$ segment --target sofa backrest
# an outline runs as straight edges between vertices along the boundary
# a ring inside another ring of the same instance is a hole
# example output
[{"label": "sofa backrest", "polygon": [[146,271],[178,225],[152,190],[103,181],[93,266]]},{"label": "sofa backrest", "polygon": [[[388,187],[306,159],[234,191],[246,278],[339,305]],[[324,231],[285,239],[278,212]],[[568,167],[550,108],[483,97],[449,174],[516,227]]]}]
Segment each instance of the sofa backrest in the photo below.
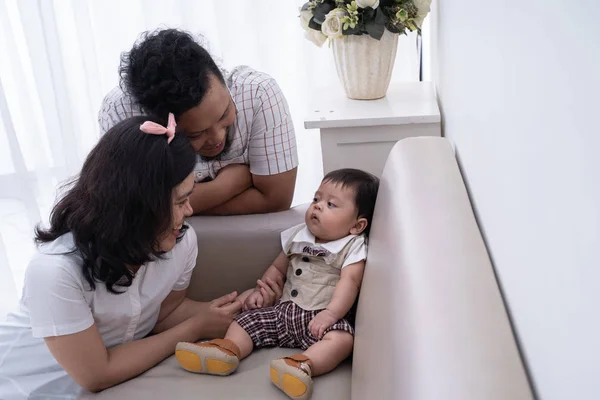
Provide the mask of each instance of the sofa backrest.
[{"label": "sofa backrest", "polygon": [[207,301],[236,290],[240,293],[244,290],[255,287],[256,283],[281,251],[280,232],[304,222],[304,215],[308,205],[304,204],[283,212],[255,215],[227,216],[198,216],[189,218],[188,222],[196,232],[198,243],[197,263],[193,273],[187,294],[194,300]]},{"label": "sofa backrest", "polygon": [[450,143],[444,138],[423,138],[408,138],[397,143],[390,154],[383,172],[369,243],[369,254],[358,306],[352,382],[352,398],[356,400],[373,399],[431,400],[530,400],[533,396],[496,278]]}]

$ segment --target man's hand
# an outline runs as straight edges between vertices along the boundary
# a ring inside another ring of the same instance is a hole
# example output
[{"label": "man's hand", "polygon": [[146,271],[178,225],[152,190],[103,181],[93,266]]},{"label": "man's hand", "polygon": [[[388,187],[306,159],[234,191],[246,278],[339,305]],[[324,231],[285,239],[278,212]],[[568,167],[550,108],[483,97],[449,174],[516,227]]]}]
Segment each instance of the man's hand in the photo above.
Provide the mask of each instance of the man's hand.
[{"label": "man's hand", "polygon": [[[273,175],[252,175],[252,185],[241,193],[222,204],[216,207],[204,207],[194,211],[209,215],[224,215],[255,214],[275,212],[283,211],[289,209],[293,198],[296,178],[297,169],[295,168],[286,172]],[[227,182],[225,180],[221,181],[219,175],[215,180],[209,183]]]},{"label": "man's hand", "polygon": [[318,339],[322,339],[324,334],[325,330],[329,328],[339,320],[339,318],[333,315],[332,311],[325,309],[315,316],[310,322],[308,328],[312,336]]}]

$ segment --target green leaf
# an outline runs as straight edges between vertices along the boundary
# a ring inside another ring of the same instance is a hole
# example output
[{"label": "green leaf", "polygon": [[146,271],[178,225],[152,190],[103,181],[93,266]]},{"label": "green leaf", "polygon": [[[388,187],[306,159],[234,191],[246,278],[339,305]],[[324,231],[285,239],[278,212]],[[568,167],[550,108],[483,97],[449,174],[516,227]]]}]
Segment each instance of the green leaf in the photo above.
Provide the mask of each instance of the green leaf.
[{"label": "green leaf", "polygon": [[391,23],[387,23],[389,24],[386,24],[386,28],[392,33],[394,33],[399,34],[403,32],[403,31]]},{"label": "green leaf", "polygon": [[374,9],[370,7],[365,7],[367,8],[364,8],[362,16],[363,19],[362,19],[365,23],[373,19],[374,19],[375,14],[375,10]]},{"label": "green leaf", "polygon": [[330,11],[334,9],[333,5],[329,3],[322,3],[315,7],[313,11],[314,19],[318,24],[322,24],[325,20],[326,16]]},{"label": "green leaf", "polygon": [[377,8],[374,19],[365,23],[365,29],[370,36],[377,40],[380,40],[385,30],[385,25],[387,22],[387,18],[381,10]]},{"label": "green leaf", "polygon": [[310,19],[308,26],[309,28],[320,31],[321,29],[321,24],[315,22],[314,17]]},{"label": "green leaf", "polygon": [[352,15],[357,14],[358,10],[358,6],[356,2],[354,1],[351,2],[351,3],[347,5],[347,9],[349,13],[350,14]]},{"label": "green leaf", "polygon": [[347,29],[346,30],[345,26],[342,32],[343,35],[360,35],[361,33],[360,29],[356,27],[351,27]]},{"label": "green leaf", "polygon": [[385,14],[381,9],[377,9],[376,12],[375,17],[375,21],[380,24],[383,25],[388,21],[388,17]]},{"label": "green leaf", "polygon": [[385,30],[385,26],[381,25],[373,24],[365,24],[365,28],[370,36],[376,40],[380,40]]},{"label": "green leaf", "polygon": [[408,18],[408,13],[406,10],[402,9],[400,9],[396,14],[396,16],[399,20],[403,22],[407,20]]}]

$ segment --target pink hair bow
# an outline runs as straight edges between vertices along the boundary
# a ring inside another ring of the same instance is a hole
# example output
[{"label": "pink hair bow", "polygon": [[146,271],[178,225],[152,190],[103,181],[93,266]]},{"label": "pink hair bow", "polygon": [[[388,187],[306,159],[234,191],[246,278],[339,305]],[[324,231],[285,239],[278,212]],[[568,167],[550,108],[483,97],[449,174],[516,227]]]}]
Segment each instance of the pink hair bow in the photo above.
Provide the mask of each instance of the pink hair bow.
[{"label": "pink hair bow", "polygon": [[168,124],[166,128],[161,125],[151,121],[146,121],[140,126],[140,130],[145,133],[150,134],[159,135],[166,134],[168,141],[168,145],[173,140],[175,133],[176,124],[174,116],[172,113],[169,113],[168,120]]}]

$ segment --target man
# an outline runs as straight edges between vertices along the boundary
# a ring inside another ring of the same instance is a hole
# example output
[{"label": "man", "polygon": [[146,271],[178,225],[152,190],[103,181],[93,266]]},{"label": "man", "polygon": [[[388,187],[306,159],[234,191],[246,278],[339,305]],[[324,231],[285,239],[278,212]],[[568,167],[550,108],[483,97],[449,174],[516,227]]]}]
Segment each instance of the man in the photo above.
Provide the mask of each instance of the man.
[{"label": "man", "polygon": [[294,192],[298,162],[294,128],[286,99],[274,79],[267,75],[245,66],[239,67],[224,76],[208,52],[188,33],[172,29],[166,29],[144,34],[129,53],[123,55],[120,68],[121,86],[114,89],[105,97],[99,115],[100,131],[104,133],[119,121],[137,115],[150,114],[165,118],[170,111],[175,115],[178,127],[184,131],[198,155],[195,173],[196,186],[190,200],[195,214],[220,215],[263,213],[286,210],[290,207]]}]

